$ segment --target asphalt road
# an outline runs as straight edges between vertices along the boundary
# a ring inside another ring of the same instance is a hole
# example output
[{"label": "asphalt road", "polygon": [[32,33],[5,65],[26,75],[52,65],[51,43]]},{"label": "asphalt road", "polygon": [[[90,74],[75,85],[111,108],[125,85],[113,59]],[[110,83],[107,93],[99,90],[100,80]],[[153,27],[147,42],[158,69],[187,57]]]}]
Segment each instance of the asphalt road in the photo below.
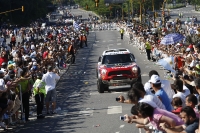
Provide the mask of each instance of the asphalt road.
[{"label": "asphalt road", "polygon": [[[172,20],[178,18],[183,22],[184,25],[184,23],[187,19],[189,17],[190,18],[194,16],[197,17],[198,24],[200,21],[200,12],[198,12],[194,10],[194,6],[190,5],[187,5],[186,7],[175,9],[170,9],[170,15]],[[179,18],[179,13],[183,13],[183,18]]]},{"label": "asphalt road", "polygon": [[112,91],[109,93],[98,94],[97,89],[97,84],[96,73],[95,69],[97,65],[97,61],[99,56],[101,55],[103,51],[109,48],[126,48],[130,50],[135,56],[137,60],[137,64],[140,66],[142,74],[142,79],[143,83],[148,82],[148,72],[153,69],[158,71],[162,78],[164,78],[164,70],[162,70],[153,62],[148,61],[145,54],[141,54],[137,47],[128,44],[128,37],[121,41],[119,32],[115,31],[96,31],[90,33],[88,37],[88,47],[85,47],[79,50],[76,59],[76,64],[72,65],[66,73],[64,73],[58,84],[56,89],[58,93],[57,102],[57,107],[60,108],[57,114],[53,115],[46,116],[46,118],[42,120],[35,120],[36,116],[31,116],[30,121],[24,125],[19,126],[10,132],[31,133],[96,133],[138,133],[139,131],[134,124],[128,124],[124,122],[119,120],[119,116],[126,114],[130,114],[130,110],[132,106],[129,104],[124,104],[116,102],[114,99],[120,95],[126,96],[127,90],[123,91]]},{"label": "asphalt road", "polygon": [[105,50],[109,48],[126,48],[130,50],[135,56],[137,60],[138,65],[141,67],[143,84],[148,81],[148,72],[153,69],[158,70],[162,77],[165,71],[159,69],[159,67],[152,62],[147,61],[145,54],[140,54],[139,50],[131,45],[128,44],[128,37],[121,41],[120,34],[116,31],[99,31],[97,32],[91,32],[88,38],[88,47],[79,50],[76,59],[76,64],[71,66],[68,71],[64,74],[59,82],[57,87],[58,95],[57,101],[58,101],[57,107],[61,108],[56,115],[51,116],[51,115],[42,120],[35,120],[35,118],[31,118],[31,121],[17,129],[15,132],[26,133],[33,133],[37,132],[44,133],[48,132],[57,133],[68,133],[72,132],[81,133],[131,133],[131,132],[135,133],[139,132],[137,128],[133,125],[129,124],[119,120],[119,116],[126,114],[130,114],[131,105],[118,103],[114,99],[120,95],[126,95],[127,91],[112,91],[109,93],[99,94],[97,90],[95,70],[97,63],[98,58],[102,53]]}]

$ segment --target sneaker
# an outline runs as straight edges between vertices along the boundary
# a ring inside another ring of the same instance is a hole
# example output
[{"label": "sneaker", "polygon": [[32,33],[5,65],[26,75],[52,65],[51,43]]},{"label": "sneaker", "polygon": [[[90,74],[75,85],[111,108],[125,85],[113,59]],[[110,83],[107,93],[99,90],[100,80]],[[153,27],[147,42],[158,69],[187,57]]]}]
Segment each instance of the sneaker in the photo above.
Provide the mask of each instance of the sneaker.
[{"label": "sneaker", "polygon": [[6,127],[4,123],[2,122],[0,122],[0,127],[6,129]]}]

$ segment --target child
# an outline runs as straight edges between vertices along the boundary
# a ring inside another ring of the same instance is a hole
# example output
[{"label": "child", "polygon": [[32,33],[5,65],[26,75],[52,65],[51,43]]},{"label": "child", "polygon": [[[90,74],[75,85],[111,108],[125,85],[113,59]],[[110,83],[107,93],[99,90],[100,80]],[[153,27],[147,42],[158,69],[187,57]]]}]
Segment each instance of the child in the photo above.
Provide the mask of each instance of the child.
[{"label": "child", "polygon": [[173,99],[171,103],[174,109],[172,112],[173,113],[179,115],[181,111],[182,107],[182,102],[181,98],[177,97],[173,98]]}]

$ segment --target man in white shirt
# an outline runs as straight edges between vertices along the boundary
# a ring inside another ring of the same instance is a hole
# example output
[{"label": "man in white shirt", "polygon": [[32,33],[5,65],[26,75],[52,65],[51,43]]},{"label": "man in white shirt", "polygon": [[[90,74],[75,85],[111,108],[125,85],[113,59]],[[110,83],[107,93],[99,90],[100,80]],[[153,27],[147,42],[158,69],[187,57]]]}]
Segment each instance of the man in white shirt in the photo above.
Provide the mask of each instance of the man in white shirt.
[{"label": "man in white shirt", "polygon": [[183,92],[183,81],[178,79],[177,78],[174,82],[173,86],[172,84],[173,88],[178,92],[172,96],[174,97],[172,98],[179,97],[182,101],[182,107],[185,107],[185,101],[186,97]]},{"label": "man in white shirt", "polygon": [[[161,80],[161,86],[163,89],[167,94],[170,100],[171,102],[173,98],[173,96],[175,93],[171,88],[171,83],[167,80]],[[152,91],[150,82],[146,82],[144,86],[145,91],[148,93],[153,93],[150,91]],[[153,70],[149,72],[149,77],[151,77],[153,75],[158,75],[159,76],[158,72],[155,70]]]},{"label": "man in white shirt", "polygon": [[53,71],[53,67],[51,66],[48,67],[48,71],[47,73],[43,75],[42,80],[44,83],[45,81],[46,98],[45,97],[46,104],[47,114],[49,114],[49,102],[52,102],[52,114],[53,114],[57,113],[55,112],[56,104],[56,88],[55,90],[56,85],[56,81],[60,79],[60,76],[58,75],[58,71],[55,71],[55,74]]},{"label": "man in white shirt", "polygon": [[157,107],[161,109],[166,109],[164,105],[160,99],[156,96],[153,94],[149,94],[146,92],[145,92],[143,84],[139,82],[136,82],[133,86],[129,91],[127,97],[128,95],[128,99],[126,101],[124,97],[120,95],[119,97],[119,101],[118,102],[127,103],[134,104],[138,104],[136,103],[146,101],[153,102],[156,106]]}]

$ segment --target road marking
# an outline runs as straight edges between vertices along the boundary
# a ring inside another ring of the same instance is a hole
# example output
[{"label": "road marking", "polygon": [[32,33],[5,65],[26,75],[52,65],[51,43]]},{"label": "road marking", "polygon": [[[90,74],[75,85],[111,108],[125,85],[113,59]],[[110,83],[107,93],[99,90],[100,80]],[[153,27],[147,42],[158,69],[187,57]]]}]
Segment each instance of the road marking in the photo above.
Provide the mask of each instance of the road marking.
[{"label": "road marking", "polygon": [[117,43],[117,45],[121,45],[121,43]]},{"label": "road marking", "polygon": [[117,114],[122,113],[122,106],[108,106],[107,113],[108,114]]},{"label": "road marking", "polygon": [[119,131],[115,133],[121,133]]},{"label": "road marking", "polygon": [[124,128],[125,125],[120,125],[120,128]]},{"label": "road marking", "polygon": [[111,94],[117,94],[122,93],[124,92],[114,92]]},{"label": "road marking", "polygon": [[149,75],[145,73],[145,74],[140,75],[142,76],[149,76]]},{"label": "road marking", "polygon": [[99,95],[99,92],[93,92],[91,93],[89,94],[91,95]]},{"label": "road marking", "polygon": [[81,111],[78,113],[86,116],[93,116],[93,110],[87,110],[85,111]]}]

